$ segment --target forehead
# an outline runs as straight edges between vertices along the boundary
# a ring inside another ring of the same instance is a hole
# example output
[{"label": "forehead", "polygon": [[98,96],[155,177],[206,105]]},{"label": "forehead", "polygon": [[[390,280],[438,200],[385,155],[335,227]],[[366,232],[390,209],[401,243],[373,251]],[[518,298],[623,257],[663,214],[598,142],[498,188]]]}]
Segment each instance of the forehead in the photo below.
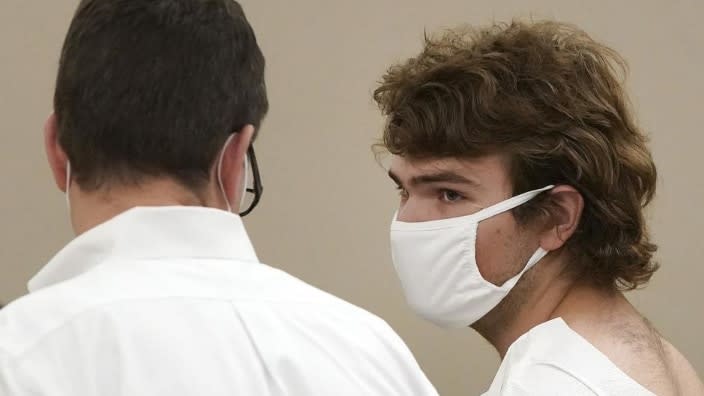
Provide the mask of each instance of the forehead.
[{"label": "forehead", "polygon": [[390,168],[390,172],[402,181],[410,179],[414,177],[431,174],[450,172],[463,176],[471,180],[480,185],[491,185],[496,183],[503,184],[510,184],[509,171],[509,162],[505,156],[497,154],[490,154],[484,156],[473,158],[454,158],[454,157],[418,159],[394,155],[391,159]]}]

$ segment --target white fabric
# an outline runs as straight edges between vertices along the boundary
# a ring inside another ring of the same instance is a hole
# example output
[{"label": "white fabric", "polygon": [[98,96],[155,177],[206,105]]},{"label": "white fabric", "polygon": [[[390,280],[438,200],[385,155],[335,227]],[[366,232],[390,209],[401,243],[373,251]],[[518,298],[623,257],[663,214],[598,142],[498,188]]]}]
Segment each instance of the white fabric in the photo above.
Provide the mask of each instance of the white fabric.
[{"label": "white fabric", "polygon": [[521,337],[511,345],[490,388],[483,396],[522,396],[535,395],[548,396],[552,395],[589,396],[655,396],[623,372],[602,353],[567,325],[560,317],[537,326]]},{"label": "white fabric", "polygon": [[391,246],[393,263],[402,285],[408,305],[420,316],[442,327],[457,328],[469,326],[480,319],[500,303],[512,289],[523,274],[531,268],[548,253],[539,247],[520,272],[500,286],[494,285],[483,278],[478,268],[476,256],[476,243],[478,227],[480,222],[526,203],[541,193],[555,187],[551,185],[543,188],[518,195],[481,210],[471,215],[423,222],[400,222],[395,214],[391,227]]},{"label": "white fabric", "polygon": [[308,285],[283,272],[259,263],[239,217],[223,211],[203,208],[163,207],[132,209],[76,238],[29,282],[30,294],[0,310],[0,395],[102,396],[329,395],[437,395],[400,338],[380,318]]}]

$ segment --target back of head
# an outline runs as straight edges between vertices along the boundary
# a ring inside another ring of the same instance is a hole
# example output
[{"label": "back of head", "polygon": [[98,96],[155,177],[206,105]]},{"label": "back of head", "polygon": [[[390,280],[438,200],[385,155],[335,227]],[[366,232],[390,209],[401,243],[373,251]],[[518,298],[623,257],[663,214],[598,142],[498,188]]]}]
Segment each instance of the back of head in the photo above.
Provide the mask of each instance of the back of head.
[{"label": "back of head", "polygon": [[239,4],[232,0],[83,0],[77,9],[63,47],[55,92],[54,105],[58,123],[58,138],[70,161],[75,181],[85,190],[93,190],[110,183],[136,184],[146,177],[169,177],[191,189],[198,189],[208,181],[209,172],[218,152],[229,135],[249,124],[259,126],[268,109],[264,77],[265,62],[253,32]]},{"label": "back of head", "polygon": [[[412,158],[454,157],[470,158],[492,153],[504,154],[509,158],[514,195],[553,184],[571,185],[582,194],[585,204],[578,230],[566,244],[573,257],[572,269],[586,280],[607,288],[634,288],[646,282],[658,266],[651,260],[656,247],[648,239],[643,210],[655,194],[656,170],[643,133],[633,121],[619,72],[625,72],[625,63],[616,52],[590,38],[586,33],[571,25],[548,22],[497,24],[483,29],[461,28],[427,39],[421,54],[389,69],[374,97],[389,120],[384,135],[384,145],[391,153]],[[550,212],[549,196],[543,196],[514,211],[518,221],[525,222]]]}]

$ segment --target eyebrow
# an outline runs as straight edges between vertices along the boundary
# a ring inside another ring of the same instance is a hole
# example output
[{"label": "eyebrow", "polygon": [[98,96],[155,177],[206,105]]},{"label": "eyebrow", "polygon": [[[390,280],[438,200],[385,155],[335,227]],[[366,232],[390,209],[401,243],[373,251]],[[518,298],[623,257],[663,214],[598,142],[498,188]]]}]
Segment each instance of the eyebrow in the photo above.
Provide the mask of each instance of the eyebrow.
[{"label": "eyebrow", "polygon": [[[411,178],[410,183],[412,185],[416,185],[438,183],[444,182],[449,183],[465,184],[473,186],[478,186],[477,182],[456,173],[447,171],[432,173],[415,176]],[[390,178],[400,186],[402,186],[402,184],[399,177],[390,170],[388,174]]]}]

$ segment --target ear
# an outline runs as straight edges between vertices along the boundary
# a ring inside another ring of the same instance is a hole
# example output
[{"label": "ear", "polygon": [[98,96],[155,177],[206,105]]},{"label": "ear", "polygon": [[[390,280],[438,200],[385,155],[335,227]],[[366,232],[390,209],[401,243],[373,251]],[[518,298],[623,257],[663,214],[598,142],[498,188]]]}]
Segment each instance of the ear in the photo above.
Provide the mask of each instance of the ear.
[{"label": "ear", "polygon": [[550,215],[549,226],[543,233],[541,237],[540,244],[543,249],[550,251],[557,250],[566,244],[568,239],[573,236],[579,224],[584,207],[584,201],[582,195],[574,187],[566,185],[561,185],[552,189],[549,193],[550,206],[549,209]]},{"label": "ear", "polygon": [[[239,131],[234,133],[226,147],[223,148],[222,159],[221,176],[224,190],[228,200],[231,205],[233,210],[237,211],[242,192],[241,187],[244,176],[246,155],[253,138],[255,130],[254,125],[247,125]],[[215,171],[217,172],[217,163]]]},{"label": "ear", "polygon": [[63,192],[65,192],[67,188],[67,171],[68,157],[58,141],[58,124],[56,116],[53,111],[49,116],[45,123],[44,130],[44,141],[48,162],[52,172],[57,187]]}]

